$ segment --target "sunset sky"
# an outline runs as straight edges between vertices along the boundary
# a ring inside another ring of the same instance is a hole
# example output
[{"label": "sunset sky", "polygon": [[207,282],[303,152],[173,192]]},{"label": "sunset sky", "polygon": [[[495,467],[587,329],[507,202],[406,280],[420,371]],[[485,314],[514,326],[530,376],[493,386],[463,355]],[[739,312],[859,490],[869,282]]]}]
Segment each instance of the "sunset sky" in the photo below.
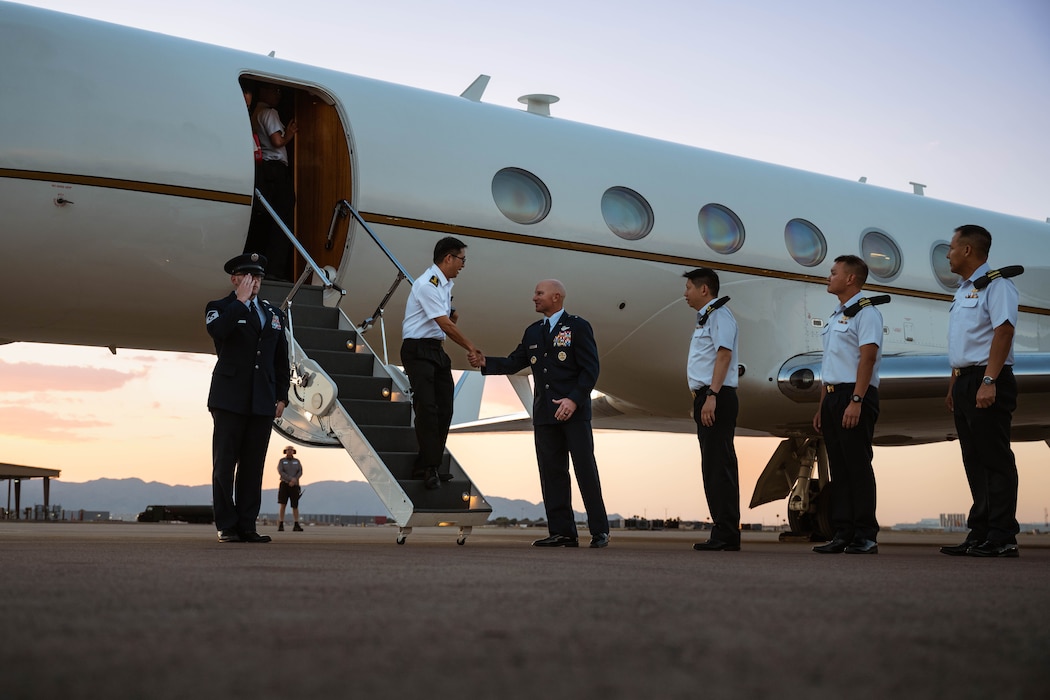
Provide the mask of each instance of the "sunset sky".
[{"label": "sunset sky", "polygon": [[[459,94],[480,72],[493,76],[484,101],[519,108],[517,96],[535,92],[557,93],[556,116],[856,180],[910,192],[909,180],[927,184],[926,195],[1044,221],[1050,214],[1050,141],[1045,132],[1050,103],[1050,5],[1041,0],[990,2],[968,0],[890,1],[877,3],[728,1],[562,2],[539,0],[522,5],[474,1],[360,3],[185,0],[175,4],[93,0],[42,0],[31,4],[217,44],[451,94]],[[64,482],[129,477],[186,485],[209,483],[211,419],[204,406],[214,357],[170,353],[18,344],[0,346],[0,462],[61,469]],[[596,450],[608,509],[626,516],[707,518],[695,436],[599,432]],[[970,501],[956,444],[876,449],[880,520],[885,526],[967,509]],[[453,436],[448,445],[485,494],[540,501],[531,434]],[[1015,445],[1020,471],[1019,520],[1043,522],[1050,500],[1050,448],[1041,443]],[[779,523],[783,502],[747,511],[751,490],[777,439],[738,439],[744,522]],[[361,479],[360,474],[343,451],[299,448],[308,481]],[[486,391],[485,414],[496,415],[522,410],[504,380],[491,380]],[[285,443],[276,438],[271,443],[265,487],[276,487],[276,460]],[[291,6],[279,24],[264,20]],[[27,291],[3,289],[8,302]]]}]

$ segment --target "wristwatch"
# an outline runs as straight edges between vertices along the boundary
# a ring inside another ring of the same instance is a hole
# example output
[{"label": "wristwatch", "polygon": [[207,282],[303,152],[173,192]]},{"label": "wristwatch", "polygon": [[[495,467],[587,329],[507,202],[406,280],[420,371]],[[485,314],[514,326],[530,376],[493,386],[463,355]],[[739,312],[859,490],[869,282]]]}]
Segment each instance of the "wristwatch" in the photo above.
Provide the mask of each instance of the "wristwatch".
[{"label": "wristwatch", "polygon": [[996,379],[992,377],[988,376],[984,376],[983,379],[983,383],[986,385],[993,385],[996,383]]},{"label": "wristwatch", "polygon": [[712,396],[717,397],[718,393],[714,391],[709,387],[708,387],[705,393],[705,396]]},{"label": "wristwatch", "polygon": [[860,403],[863,401],[863,397],[857,394],[853,394],[851,398],[851,402],[856,403]]}]

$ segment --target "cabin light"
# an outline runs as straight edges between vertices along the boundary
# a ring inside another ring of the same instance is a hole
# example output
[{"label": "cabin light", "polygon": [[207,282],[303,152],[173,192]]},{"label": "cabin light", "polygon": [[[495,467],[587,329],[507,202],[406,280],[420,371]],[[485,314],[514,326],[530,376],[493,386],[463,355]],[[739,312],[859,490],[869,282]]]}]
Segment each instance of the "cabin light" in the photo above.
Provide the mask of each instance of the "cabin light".
[{"label": "cabin light", "polygon": [[350,339],[349,338],[346,342],[346,348],[351,351],[353,351],[356,349],[356,345],[354,340]]},{"label": "cabin light", "polygon": [[469,502],[470,500],[470,493],[468,492],[463,492],[461,496],[462,500],[465,502]]},{"label": "cabin light", "polygon": [[381,392],[383,398],[388,398],[391,396],[391,392],[389,388],[384,387]]}]

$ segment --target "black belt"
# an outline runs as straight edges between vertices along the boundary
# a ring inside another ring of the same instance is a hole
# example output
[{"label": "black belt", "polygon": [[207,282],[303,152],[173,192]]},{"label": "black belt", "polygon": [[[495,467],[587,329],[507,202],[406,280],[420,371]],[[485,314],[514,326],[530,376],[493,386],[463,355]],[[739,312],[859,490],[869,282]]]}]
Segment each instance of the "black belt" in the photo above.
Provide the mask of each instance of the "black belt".
[{"label": "black belt", "polygon": [[851,392],[855,387],[855,383],[841,383],[837,384],[833,384],[825,385],[826,393],[834,393],[837,391],[841,392],[847,390]]},{"label": "black belt", "polygon": [[980,366],[974,365],[965,367],[953,368],[951,373],[956,377],[973,374],[985,374],[987,366]]},{"label": "black belt", "polygon": [[432,338],[403,338],[403,344],[413,344],[437,347],[442,347],[443,341],[442,339]]},{"label": "black belt", "polygon": [[[695,399],[698,396],[705,395],[707,390],[711,387],[705,385],[696,390],[692,390],[692,395]],[[724,391],[736,392],[736,387],[723,386],[719,393]]]}]

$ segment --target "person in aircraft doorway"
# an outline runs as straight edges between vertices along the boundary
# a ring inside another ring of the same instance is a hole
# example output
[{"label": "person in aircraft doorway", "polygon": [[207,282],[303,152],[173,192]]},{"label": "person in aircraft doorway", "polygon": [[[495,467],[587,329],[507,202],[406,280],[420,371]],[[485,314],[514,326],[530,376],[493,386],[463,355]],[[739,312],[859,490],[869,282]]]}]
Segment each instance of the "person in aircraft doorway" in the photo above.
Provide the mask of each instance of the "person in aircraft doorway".
[{"label": "person in aircraft doorway", "polygon": [[[253,129],[261,147],[262,160],[256,163],[256,186],[289,230],[294,232],[294,217],[295,197],[292,173],[289,166],[288,147],[299,131],[295,119],[290,120],[287,125],[283,124],[277,109],[281,101],[282,89],[277,85],[262,83],[257,86],[257,99],[251,118]],[[259,204],[255,206],[244,252],[262,249],[268,259],[269,278],[288,282],[293,277],[292,265],[293,246],[272,218]]]},{"label": "person in aircraft doorway", "polygon": [[831,519],[835,532],[832,541],[812,548],[818,553],[877,554],[876,484],[872,466],[874,429],[879,413],[878,388],[884,329],[882,315],[874,305],[864,305],[854,308],[862,299],[862,288],[867,279],[868,267],[858,256],[844,255],[836,258],[828,277],[827,291],[840,301],[823,328],[822,390],[819,407],[813,419],[814,429],[823,436],[827,450],[831,479]]},{"label": "person in aircraft doorway", "polygon": [[264,255],[252,253],[237,256],[226,263],[224,268],[234,288],[228,296],[208,302],[206,309],[206,328],[215,345],[217,360],[213,371],[207,404],[213,418],[213,502],[214,518],[220,542],[269,542],[271,537],[258,534],[256,522],[260,509],[264,462],[274,419],[281,416],[287,404],[290,381],[288,349],[285,333],[286,321],[283,313],[269,302],[256,299],[268,263]]}]

